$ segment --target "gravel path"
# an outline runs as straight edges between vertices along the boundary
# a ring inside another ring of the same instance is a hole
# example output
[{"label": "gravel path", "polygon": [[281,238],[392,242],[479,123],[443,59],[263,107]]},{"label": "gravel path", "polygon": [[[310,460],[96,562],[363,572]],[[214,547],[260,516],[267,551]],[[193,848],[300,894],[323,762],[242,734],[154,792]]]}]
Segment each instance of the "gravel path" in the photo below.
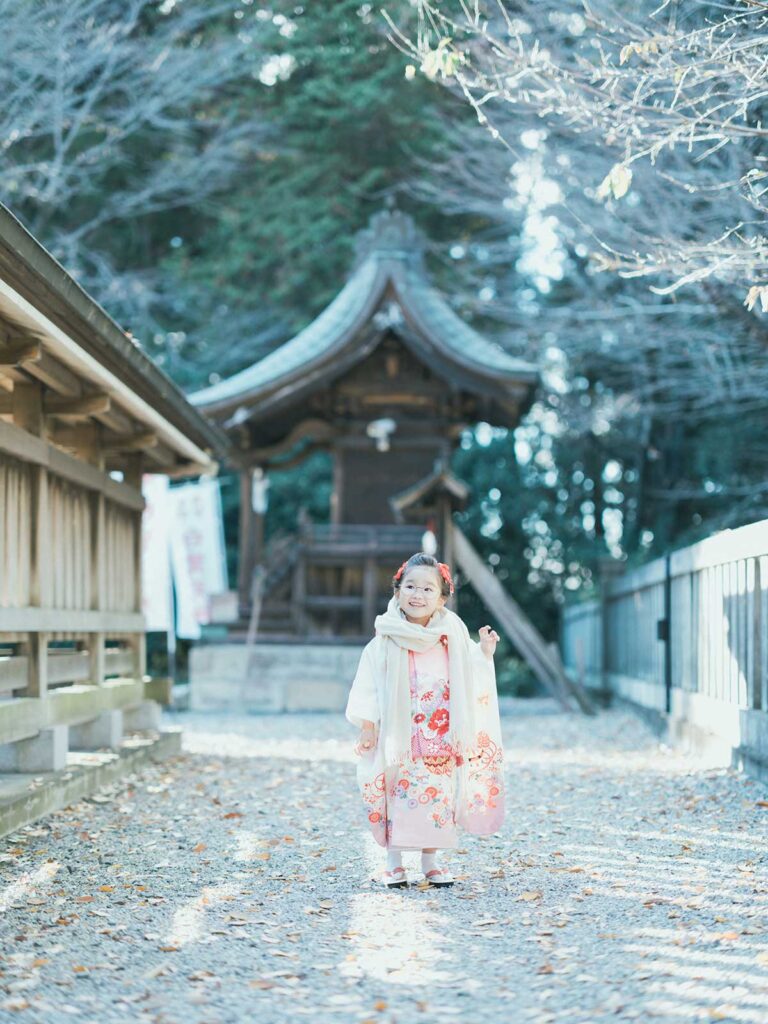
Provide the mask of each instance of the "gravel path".
[{"label": "gravel path", "polygon": [[604,712],[596,721],[558,713],[544,702],[512,704],[504,720],[509,784],[507,823],[501,836],[467,840],[449,859],[462,881],[451,890],[380,891],[368,879],[383,857],[360,824],[351,747],[354,733],[339,715],[221,717],[191,713],[167,717],[184,728],[185,753],[0,841],[0,1020],[57,1024],[78,1017],[81,1023],[226,1024],[294,1020],[433,1024],[510,1021],[514,1024],[596,1024],[603,1021],[768,1022],[768,901],[765,786],[729,771],[711,769],[660,746],[639,720],[625,712]]}]

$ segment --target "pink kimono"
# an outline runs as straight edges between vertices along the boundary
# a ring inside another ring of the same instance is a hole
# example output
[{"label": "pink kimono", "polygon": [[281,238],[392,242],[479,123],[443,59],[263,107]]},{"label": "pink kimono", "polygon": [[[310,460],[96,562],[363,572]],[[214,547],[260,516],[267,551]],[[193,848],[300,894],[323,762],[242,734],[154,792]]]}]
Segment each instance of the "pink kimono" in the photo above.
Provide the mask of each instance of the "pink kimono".
[{"label": "pink kimono", "polygon": [[[477,756],[470,758],[467,774],[468,790],[457,804],[457,759],[449,741],[450,719],[450,696],[449,663],[446,637],[444,641],[423,652],[408,651],[411,711],[411,752],[413,761],[393,766],[386,770],[364,758],[358,773],[368,822],[377,843],[391,849],[416,850],[427,848],[448,849],[458,846],[457,824],[478,835],[499,831],[504,815],[502,745],[483,730],[477,736]],[[478,695],[478,703],[496,702],[495,684],[492,695],[487,692]]]}]

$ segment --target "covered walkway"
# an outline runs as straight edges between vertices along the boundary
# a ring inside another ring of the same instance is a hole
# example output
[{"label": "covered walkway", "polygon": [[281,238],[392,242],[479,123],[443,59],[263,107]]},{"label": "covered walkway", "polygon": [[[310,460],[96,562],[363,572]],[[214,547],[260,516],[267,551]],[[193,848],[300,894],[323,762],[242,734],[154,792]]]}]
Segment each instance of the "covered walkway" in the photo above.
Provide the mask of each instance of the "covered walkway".
[{"label": "covered walkway", "polygon": [[631,714],[611,710],[591,719],[544,701],[510,703],[504,720],[508,758],[508,812],[504,833],[487,839],[470,838],[451,860],[461,880],[453,890],[381,892],[368,880],[381,855],[358,821],[351,728],[337,715],[219,717],[189,713],[168,717],[184,728],[184,753],[2,840],[0,1019],[57,1024],[77,1016],[84,1022],[136,1021],[169,1024],[227,1024],[244,1021],[432,1022],[514,1020],[523,1024],[590,1024],[627,1020],[684,1023],[715,1020],[762,1024],[768,1017],[768,883],[765,870],[766,789],[757,781],[668,750]]}]

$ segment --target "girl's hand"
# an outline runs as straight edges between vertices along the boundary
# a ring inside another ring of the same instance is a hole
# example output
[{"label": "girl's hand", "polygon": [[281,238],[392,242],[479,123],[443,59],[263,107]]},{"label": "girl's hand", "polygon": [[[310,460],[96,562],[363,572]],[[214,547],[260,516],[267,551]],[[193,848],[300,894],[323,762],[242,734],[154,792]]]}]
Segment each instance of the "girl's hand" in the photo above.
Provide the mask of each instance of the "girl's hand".
[{"label": "girl's hand", "polygon": [[362,725],[356,748],[357,753],[363,755],[372,753],[375,748],[376,743],[375,730],[375,723],[365,720]]},{"label": "girl's hand", "polygon": [[500,638],[498,634],[489,626],[487,625],[480,628],[479,632],[480,640],[480,645],[483,652],[487,657],[492,658],[495,652],[496,646]]}]

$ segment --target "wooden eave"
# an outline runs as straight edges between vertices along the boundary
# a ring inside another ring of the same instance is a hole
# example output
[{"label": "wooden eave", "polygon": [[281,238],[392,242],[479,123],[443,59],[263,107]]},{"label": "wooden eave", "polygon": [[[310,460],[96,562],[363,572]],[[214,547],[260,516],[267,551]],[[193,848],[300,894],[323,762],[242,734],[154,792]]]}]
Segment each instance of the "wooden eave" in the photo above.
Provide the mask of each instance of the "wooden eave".
[{"label": "wooden eave", "polygon": [[[409,349],[437,375],[459,389],[494,399],[504,422],[529,405],[539,375],[536,367],[510,355],[465,324],[429,284],[418,259],[408,252],[389,252],[373,252],[364,260],[332,303],[304,330],[256,364],[189,397],[191,401],[229,429],[249,421],[255,422],[304,399],[306,395],[332,382],[374,350],[388,330],[396,334]],[[399,315],[387,323],[386,306],[395,304]]]},{"label": "wooden eave", "polygon": [[89,431],[97,436],[109,462],[119,467],[121,455],[139,452],[147,454],[149,470],[181,475],[215,471],[218,459],[226,458],[231,448],[227,435],[193,408],[180,390],[4,207],[0,206],[0,417],[8,415],[14,385],[34,381],[42,385],[50,440],[65,451],[78,449]]},{"label": "wooden eave", "polygon": [[438,463],[433,472],[406,489],[388,499],[395,514],[399,516],[428,499],[431,495],[442,492],[448,496],[455,507],[463,507],[468,500],[470,491],[468,485]]}]

